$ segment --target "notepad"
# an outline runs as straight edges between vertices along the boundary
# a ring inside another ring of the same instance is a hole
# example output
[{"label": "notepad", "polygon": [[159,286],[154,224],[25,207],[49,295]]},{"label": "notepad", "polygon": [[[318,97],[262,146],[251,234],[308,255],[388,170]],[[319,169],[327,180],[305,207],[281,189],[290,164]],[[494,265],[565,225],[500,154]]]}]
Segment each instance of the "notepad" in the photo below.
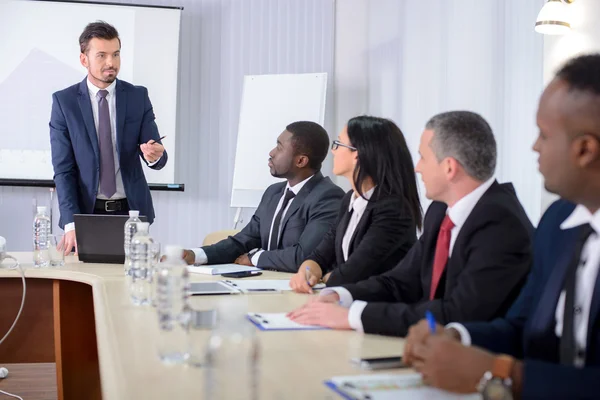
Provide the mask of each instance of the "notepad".
[{"label": "notepad", "polygon": [[433,388],[423,384],[421,374],[383,374],[351,376],[334,377],[324,383],[343,398],[349,400],[437,400],[481,400],[481,396],[477,393],[471,394],[456,394]]},{"label": "notepad", "polygon": [[[289,284],[290,280],[268,280],[256,279],[248,280],[241,279],[237,280],[224,280],[225,283],[239,290],[243,293],[279,293],[283,291],[290,291],[292,290]],[[326,286],[323,284],[318,284],[312,289],[319,289]]]},{"label": "notepad", "polygon": [[261,330],[267,331],[288,330],[325,330],[329,328],[319,326],[298,324],[287,317],[285,313],[248,313],[247,318]]},{"label": "notepad", "polygon": [[216,264],[218,265],[200,266],[188,266],[188,271],[191,273],[195,273],[211,275],[218,275],[226,273],[230,273],[250,271],[259,271],[260,269],[256,267],[251,266],[247,266],[235,264]]}]

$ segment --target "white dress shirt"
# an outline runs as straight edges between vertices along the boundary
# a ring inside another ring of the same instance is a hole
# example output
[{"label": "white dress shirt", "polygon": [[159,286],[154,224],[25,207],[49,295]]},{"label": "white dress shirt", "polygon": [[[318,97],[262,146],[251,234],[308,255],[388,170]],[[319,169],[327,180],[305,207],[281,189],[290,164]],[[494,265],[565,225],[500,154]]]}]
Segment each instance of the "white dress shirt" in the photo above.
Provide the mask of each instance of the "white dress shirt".
[{"label": "white dress shirt", "polygon": [[[585,243],[582,251],[576,277],[575,306],[579,311],[574,314],[575,341],[578,354],[576,356],[575,365],[581,367],[585,364],[585,353],[587,342],[587,334],[591,304],[596,281],[600,266],[600,209],[593,214],[584,206],[578,205],[567,219],[559,227],[564,230],[575,228],[589,222],[594,231]],[[558,337],[562,337],[563,323],[563,317],[565,298],[565,291],[563,290],[560,296],[555,313],[556,324],[555,333]],[[463,345],[467,346],[471,345],[471,338],[467,329],[461,323],[449,323],[445,328],[454,328],[459,332]]]},{"label": "white dress shirt", "polygon": [[[116,123],[117,119],[116,110],[116,95],[115,93],[117,80],[114,80],[105,90],[109,91],[106,98],[109,107],[109,111],[113,148],[113,152],[116,175],[116,192],[109,198],[103,195],[100,190],[100,181],[98,185],[98,190],[96,195],[97,199],[106,200],[113,200],[124,199],[126,196],[124,186],[120,169],[119,156],[117,149],[117,131]],[[88,92],[90,98],[96,132],[98,132],[99,124],[99,111],[97,93],[101,89],[91,83],[88,78],[87,82]],[[65,225],[65,233],[75,229],[74,221]],[[150,166],[154,165],[161,159],[148,164]]]},{"label": "white dress shirt", "polygon": [[[276,216],[281,208],[288,188],[297,196],[300,191],[303,187],[314,175],[311,175],[310,177],[300,182],[292,187],[288,182],[279,201],[276,209],[273,215]],[[208,261],[206,254],[202,248],[191,248],[195,255],[195,264],[206,264]],[[260,250],[254,254],[250,260],[254,266],[258,265],[258,262],[261,255],[265,250]],[[286,213],[295,199],[295,198],[290,199],[282,215],[281,221],[283,222]],[[274,216],[270,228],[270,232],[268,242],[270,244],[275,217]],[[277,234],[279,239],[283,225],[282,223],[279,228],[279,232]]]},{"label": "white dress shirt", "polygon": [[353,211],[352,215],[342,240],[342,250],[344,261],[348,261],[348,256],[349,246],[353,235],[362,217],[375,188],[373,188],[364,193],[364,197],[353,194],[349,203],[348,212]]},{"label": "white dress shirt", "polygon": [[[449,250],[449,257],[451,256],[456,239],[462,227],[476,205],[483,195],[491,186],[494,182],[496,178],[492,177],[455,203],[452,207],[447,209],[447,214],[455,225],[451,231],[451,238]],[[354,301],[349,291],[342,287],[326,288],[321,291],[321,295],[326,295],[336,291],[340,298],[340,306],[349,307],[349,317],[348,315],[349,325],[356,330],[362,332],[364,331],[361,318],[363,310],[367,306],[367,302],[359,300]]]}]

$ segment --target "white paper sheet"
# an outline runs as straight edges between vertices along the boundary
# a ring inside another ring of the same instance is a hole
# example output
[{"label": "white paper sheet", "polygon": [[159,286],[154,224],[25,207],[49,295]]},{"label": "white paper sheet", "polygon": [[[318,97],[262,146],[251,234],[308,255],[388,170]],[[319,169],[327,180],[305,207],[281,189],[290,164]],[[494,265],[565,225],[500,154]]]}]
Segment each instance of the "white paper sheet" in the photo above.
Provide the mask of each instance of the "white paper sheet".
[{"label": "white paper sheet", "polygon": [[427,386],[422,383],[421,374],[385,374],[350,376],[334,377],[325,383],[333,390],[332,383],[335,387],[335,390],[345,398],[349,399],[392,400],[400,400],[404,399],[411,400],[481,400],[481,396],[477,393],[471,394],[454,394]]}]

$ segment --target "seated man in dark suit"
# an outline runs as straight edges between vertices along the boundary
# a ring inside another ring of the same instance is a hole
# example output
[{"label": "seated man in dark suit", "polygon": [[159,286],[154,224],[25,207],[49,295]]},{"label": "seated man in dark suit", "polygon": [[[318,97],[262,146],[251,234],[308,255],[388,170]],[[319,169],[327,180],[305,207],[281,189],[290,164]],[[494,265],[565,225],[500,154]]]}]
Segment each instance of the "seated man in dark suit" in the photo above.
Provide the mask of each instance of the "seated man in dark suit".
[{"label": "seated man in dark suit", "polygon": [[[526,285],[506,317],[485,323],[449,324],[445,330],[440,326],[435,330],[446,334],[430,335],[428,325],[423,321],[412,327],[405,349],[405,360],[421,371],[426,382],[444,389],[461,392],[481,391],[485,398],[598,399],[600,385],[600,209],[600,54],[575,58],[561,69],[542,95],[537,115],[539,135],[533,149],[539,153],[539,169],[544,177],[546,189],[563,197],[547,210],[539,223],[534,242],[534,264]],[[470,345],[484,347],[487,351],[482,350]]]},{"label": "seated man in dark suit", "polygon": [[426,187],[426,196],[433,200],[425,216],[423,234],[401,262],[389,272],[360,282],[324,290],[318,298],[290,314],[291,318],[300,323],[321,325],[342,329],[354,329],[368,333],[405,336],[410,326],[422,318],[427,310],[431,311],[439,321],[461,321],[486,320],[504,315],[519,292],[531,265],[531,237],[533,228],[513,190],[511,185],[499,185],[493,177],[496,163],[496,144],[491,128],[481,116],[467,111],[454,111],[437,115],[428,122],[422,136],[419,151],[421,158],[416,167]]},{"label": "seated man in dark suit", "polygon": [[184,251],[184,258],[188,264],[209,264],[236,263],[287,272],[296,272],[304,259],[312,252],[335,221],[340,202],[344,192],[327,177],[323,177],[320,170],[329,148],[329,138],[324,128],[313,122],[302,121],[292,123],[279,135],[276,146],[269,154],[269,166],[271,174],[278,178],[285,178],[287,182],[276,183],[267,188],[256,211],[251,220],[239,233],[210,246]]}]

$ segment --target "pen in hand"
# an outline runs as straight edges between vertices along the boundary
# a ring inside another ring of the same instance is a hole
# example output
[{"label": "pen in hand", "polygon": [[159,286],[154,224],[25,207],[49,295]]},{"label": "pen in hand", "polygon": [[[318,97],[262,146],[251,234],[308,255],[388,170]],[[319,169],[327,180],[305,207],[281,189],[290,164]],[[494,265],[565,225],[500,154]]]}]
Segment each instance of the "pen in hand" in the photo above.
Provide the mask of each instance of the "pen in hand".
[{"label": "pen in hand", "polygon": [[[162,141],[165,137],[166,139],[166,135],[161,137],[157,140],[153,140],[152,143],[147,143],[150,144],[154,144],[158,142],[156,141]],[[140,145],[141,144],[138,144],[138,148]]]},{"label": "pen in hand", "polygon": [[309,266],[306,266],[305,269],[305,273],[306,281],[308,286],[311,287],[310,281],[310,277],[311,275]]},{"label": "pen in hand", "polygon": [[429,325],[431,335],[436,333],[436,322],[434,317],[431,311],[427,310],[425,314],[427,320]]}]

